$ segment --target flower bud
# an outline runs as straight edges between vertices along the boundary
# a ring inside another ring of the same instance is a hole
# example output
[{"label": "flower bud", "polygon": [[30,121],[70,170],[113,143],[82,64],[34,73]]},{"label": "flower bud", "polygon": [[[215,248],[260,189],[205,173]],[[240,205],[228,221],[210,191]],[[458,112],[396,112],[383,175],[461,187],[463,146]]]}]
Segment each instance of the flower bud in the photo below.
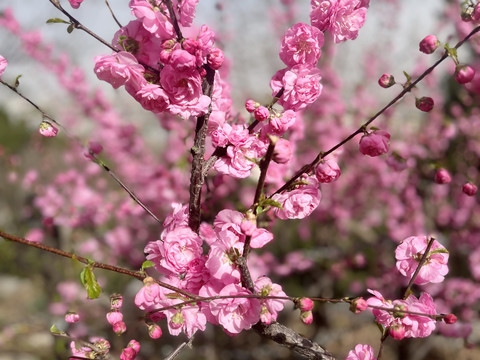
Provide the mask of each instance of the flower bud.
[{"label": "flower bud", "polygon": [[370,133],[363,135],[359,143],[359,149],[362,154],[367,155],[373,157],[381,155],[388,152],[388,144],[390,139],[390,135],[388,132],[381,130],[377,130]]},{"label": "flower bud", "polygon": [[222,65],[224,61],[224,54],[222,50],[218,48],[214,47],[215,48],[212,48],[207,58],[207,62],[210,67],[214,70],[218,70]]},{"label": "flower bud", "polygon": [[110,325],[114,325],[119,322],[123,321],[123,315],[121,312],[117,311],[112,311],[107,313],[106,318],[108,322]]},{"label": "flower bud", "polygon": [[49,122],[47,121],[43,121],[40,125],[39,129],[39,133],[44,136],[47,137],[54,137],[57,135],[58,131],[58,129]]},{"label": "flower bud", "polygon": [[123,301],[123,299],[122,295],[118,294],[113,294],[110,298],[111,305],[111,309],[114,310],[118,310],[122,307]]},{"label": "flower bud", "polygon": [[424,97],[420,98],[417,98],[415,104],[415,105],[418,109],[422,111],[427,112],[431,111],[433,109],[434,103],[433,99],[430,97]]},{"label": "flower bud", "polygon": [[440,43],[435,35],[427,35],[419,44],[419,50],[424,53],[426,54],[430,54],[434,52],[438,47]]},{"label": "flower bud", "polygon": [[449,313],[451,314],[447,314],[444,318],[445,323],[448,324],[452,324],[456,323],[457,319],[457,317],[453,314]]},{"label": "flower bud", "polygon": [[394,85],[395,84],[395,80],[393,75],[388,74],[384,74],[379,78],[378,83],[379,85],[384,88],[388,88]]},{"label": "flower bud", "polygon": [[449,173],[446,169],[440,168],[436,173],[434,179],[434,181],[438,184],[447,184],[451,182],[451,177]]},{"label": "flower bud", "polygon": [[305,298],[300,298],[296,304],[299,309],[303,312],[311,311],[313,309],[314,303],[310,298],[307,298],[303,297]]},{"label": "flower bud", "polygon": [[4,72],[6,67],[7,67],[8,63],[6,59],[2,56],[0,54],[0,79]]},{"label": "flower bud", "polygon": [[463,193],[464,193],[469,196],[474,196],[477,192],[477,186],[471,183],[467,183],[463,185],[462,189]]},{"label": "flower bud", "polygon": [[258,106],[254,111],[254,115],[255,119],[259,121],[263,121],[267,119],[270,115],[270,114],[269,110],[266,107],[262,106]]},{"label": "flower bud", "polygon": [[137,354],[140,350],[141,346],[139,342],[133,339],[131,340],[130,340],[127,346],[133,348]]},{"label": "flower bud", "polygon": [[364,311],[368,306],[367,301],[361,297],[353,300],[350,305],[350,311],[351,311],[357,314]]},{"label": "flower bud", "polygon": [[334,181],[338,179],[341,174],[341,171],[336,161],[334,160],[322,160],[315,170],[315,175],[317,179],[320,183],[329,183]]},{"label": "flower bud", "polygon": [[113,324],[113,330],[116,335],[120,335],[124,333],[126,330],[126,326],[125,322],[121,321],[120,321]]},{"label": "flower bud", "polygon": [[120,360],[134,360],[136,357],[137,353],[134,349],[130,347],[126,347],[122,352],[120,356]]},{"label": "flower bud", "polygon": [[402,340],[405,336],[405,328],[401,325],[392,325],[389,329],[389,333],[392,338],[398,340]]},{"label": "flower bud", "polygon": [[475,75],[475,70],[471,67],[467,65],[457,65],[454,76],[455,80],[460,84],[463,84],[471,82]]},{"label": "flower bud", "polygon": [[258,105],[254,100],[250,99],[248,99],[245,104],[245,106],[246,110],[250,113],[253,112]]},{"label": "flower bud", "polygon": [[312,311],[303,311],[305,312],[301,312],[300,317],[302,322],[308,325],[312,323],[313,321],[313,315]]},{"label": "flower bud", "polygon": [[159,325],[155,324],[153,324],[148,326],[148,331],[150,338],[155,339],[157,339],[161,337],[162,335],[162,331]]},{"label": "flower bud", "polygon": [[80,319],[80,315],[75,312],[68,312],[65,316],[65,321],[68,323],[75,323],[79,321]]},{"label": "flower bud", "polygon": [[292,151],[290,141],[282,138],[278,139],[274,149],[273,160],[275,162],[279,164],[285,164],[289,162],[292,156]]}]

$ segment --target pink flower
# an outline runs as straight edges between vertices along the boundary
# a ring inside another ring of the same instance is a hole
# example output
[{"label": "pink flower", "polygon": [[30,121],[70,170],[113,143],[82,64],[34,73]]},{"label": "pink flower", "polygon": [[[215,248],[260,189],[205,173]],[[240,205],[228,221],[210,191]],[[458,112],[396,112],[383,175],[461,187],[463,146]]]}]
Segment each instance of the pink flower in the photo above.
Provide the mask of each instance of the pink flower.
[{"label": "pink flower", "polygon": [[160,71],[160,83],[168,96],[170,101],[168,109],[172,114],[178,114],[184,118],[192,116],[198,116],[206,112],[210,103],[211,99],[202,93],[202,79],[198,71],[194,68],[189,68],[181,71],[168,64]]},{"label": "pink flower", "polygon": [[302,185],[291,191],[286,193],[274,195],[272,199],[278,202],[282,205],[282,209],[274,208],[274,211],[277,217],[281,219],[301,219],[310,215],[316,208],[319,204],[321,199],[321,193],[318,186],[318,181],[312,177],[307,178],[308,185]]},{"label": "pink flower", "polygon": [[137,352],[131,347],[127,347],[123,349],[121,354],[120,356],[120,360],[134,360],[136,357],[137,356]]},{"label": "pink flower", "polygon": [[284,134],[289,128],[295,124],[296,119],[296,115],[295,111],[291,110],[285,110],[281,115],[277,115],[270,117],[268,129],[268,133],[280,136]]},{"label": "pink flower", "polygon": [[[284,304],[287,300],[275,299],[259,299],[262,306],[262,309],[260,317],[262,322],[268,324],[272,321],[276,321],[279,312],[283,310]],[[260,276],[255,282],[255,292],[263,296],[287,296],[283,291],[281,286],[273,283],[269,278],[265,276]]]},{"label": "pink flower", "polygon": [[445,323],[449,324],[453,324],[457,322],[457,317],[453,314],[449,313],[451,314],[447,314],[444,318]]},{"label": "pink flower", "polygon": [[321,47],[324,41],[324,35],[319,29],[303,23],[297,23],[287,30],[287,31],[283,38],[279,57],[288,67],[292,67],[298,64],[306,64],[315,67],[321,55]]},{"label": "pink flower", "polygon": [[264,106],[260,106],[255,109],[254,110],[254,115],[255,119],[259,121],[263,121],[267,119],[270,115],[270,114],[269,110],[265,107]]},{"label": "pink flower", "polygon": [[369,345],[367,345],[357,344],[354,349],[354,350],[349,351],[349,352],[345,360],[375,360],[375,357],[373,348]]},{"label": "pink flower", "polygon": [[188,269],[188,264],[195,259],[201,257],[202,253],[202,241],[200,237],[188,227],[178,227],[167,233],[163,240],[163,242],[159,240],[154,242],[149,242],[145,248],[147,254],[147,259],[153,261],[157,270],[166,274],[171,273],[184,274]]},{"label": "pink flower", "polygon": [[198,0],[175,0],[174,3],[176,3],[176,7],[178,11],[179,19],[180,24],[185,27],[189,27],[192,23],[195,16],[195,9],[198,2]]},{"label": "pink flower", "polygon": [[251,248],[261,248],[271,241],[272,241],[274,237],[272,233],[269,231],[265,229],[261,228],[256,228],[253,232],[251,236],[250,245]]},{"label": "pink flower", "polygon": [[208,56],[207,57],[207,62],[210,67],[214,70],[218,70],[222,65],[224,61],[224,54],[222,50],[218,48],[214,47],[215,48],[212,48]]},{"label": "pink flower", "polygon": [[323,31],[330,31],[336,43],[357,38],[360,28],[364,25],[368,4],[366,1],[354,0],[311,0],[312,10],[310,14],[311,24]]},{"label": "pink flower", "polygon": [[[226,298],[210,301],[209,307],[212,314],[223,327],[228,334],[235,335],[239,333],[243,330],[247,330],[260,320],[261,305],[258,299],[252,298]],[[249,295],[252,293],[241,286],[234,284],[228,284],[220,291],[219,295],[225,296],[232,295]]]},{"label": "pink flower", "polygon": [[[396,266],[400,273],[410,279],[418,266],[420,260],[426,250],[429,239],[427,236],[413,236],[405,239],[397,248],[395,252],[396,261]],[[415,280],[415,284],[423,285],[429,283],[438,283],[443,281],[445,276],[449,270],[447,264],[449,256],[448,251],[440,244],[435,239],[426,260]]]},{"label": "pink flower", "polygon": [[406,333],[404,326],[400,324],[395,324],[391,326],[390,326],[388,330],[390,331],[388,332],[391,337],[396,340],[402,340],[405,336],[405,331]]},{"label": "pink flower", "polygon": [[390,134],[388,132],[381,130],[376,130],[366,134],[361,137],[359,144],[359,149],[362,154],[367,155],[373,157],[381,155],[388,152],[388,146],[390,138]]},{"label": "pink flower", "polygon": [[430,97],[422,97],[416,99],[415,104],[416,108],[417,108],[422,111],[427,112],[431,111],[433,109],[434,105],[434,100]]},{"label": "pink flower", "polygon": [[334,181],[338,179],[341,174],[341,171],[336,161],[332,159],[328,160],[322,160],[315,170],[315,175],[317,179],[320,183],[329,183]]},{"label": "pink flower", "polygon": [[153,339],[157,339],[161,337],[162,335],[162,331],[160,326],[156,324],[152,324],[148,326],[148,329],[149,337]]},{"label": "pink flower", "polygon": [[65,321],[68,323],[75,323],[79,321],[80,319],[80,317],[78,313],[72,312],[68,312],[65,316]]},{"label": "pink flower", "polygon": [[447,184],[451,182],[451,177],[449,173],[446,169],[442,168],[440,168],[436,173],[434,179],[435,183],[440,184]]},{"label": "pink flower", "polygon": [[113,325],[119,322],[123,321],[123,314],[119,311],[111,311],[107,313],[106,317],[109,324]]},{"label": "pink flower", "polygon": [[8,64],[7,60],[2,56],[0,54],[0,80]]},{"label": "pink flower", "polygon": [[281,138],[277,140],[274,150],[273,161],[279,164],[285,164],[289,162],[292,156],[292,150],[290,142],[291,141]]},{"label": "pink flower", "polygon": [[43,121],[40,125],[39,129],[39,133],[42,135],[46,137],[55,137],[58,133],[58,129],[49,122],[47,121]]},{"label": "pink flower", "polygon": [[388,88],[394,85],[395,84],[395,80],[393,75],[388,74],[384,74],[379,78],[378,83],[379,85],[384,88]]},{"label": "pink flower", "polygon": [[474,196],[477,192],[477,186],[469,182],[469,183],[464,184],[462,188],[463,193],[464,193],[469,196]]},{"label": "pink flower", "polygon": [[169,18],[165,15],[168,11],[164,5],[154,6],[150,1],[144,0],[131,0],[129,4],[133,15],[137,18],[141,20],[143,25],[146,30],[162,40],[173,38],[175,34],[173,26]]},{"label": "pink flower", "polygon": [[[436,320],[430,317],[416,314],[405,313],[405,317],[401,318],[401,322],[405,329],[405,337],[427,337],[435,330]],[[432,298],[429,294],[423,292],[419,299],[412,295],[411,295],[404,301],[394,301],[394,303],[401,303],[405,305],[407,310],[413,312],[430,315],[436,315],[436,308]]]},{"label": "pink flower", "polygon": [[95,57],[95,64],[94,71],[98,78],[109,83],[116,89],[123,85],[129,84],[131,88],[139,90],[142,85],[146,85],[146,81],[143,76],[145,70],[142,65],[139,64],[135,56],[125,51],[121,51],[112,55],[99,56]]},{"label": "pink flower", "polygon": [[77,9],[79,8],[81,4],[84,0],[68,0],[72,8]]},{"label": "pink flower", "polygon": [[[136,306],[145,312],[149,312],[161,307],[162,302],[165,297],[163,288],[158,284],[154,282],[153,278],[148,277],[144,279],[144,285],[139,291],[136,295],[134,301]],[[165,316],[157,312],[159,319]]]},{"label": "pink flower", "polygon": [[455,80],[460,84],[465,84],[471,82],[475,75],[475,70],[471,67],[467,65],[457,65],[454,76]]},{"label": "pink flower", "polygon": [[155,84],[146,84],[140,88],[136,94],[135,98],[138,100],[144,109],[151,111],[155,113],[160,113],[166,110],[169,105],[169,99],[167,95],[163,89],[159,86]]},{"label": "pink flower", "polygon": [[419,44],[419,50],[424,53],[426,54],[430,54],[434,52],[438,47],[440,43],[435,35],[427,35]]},{"label": "pink flower", "polygon": [[178,335],[183,331],[190,339],[197,330],[204,331],[205,329],[207,320],[205,314],[203,313],[198,305],[191,305],[193,304],[184,306],[180,310],[174,309],[170,309],[165,311],[166,316],[167,316],[169,331],[171,335]]},{"label": "pink flower", "polygon": [[298,302],[298,306],[301,311],[308,311],[312,310],[314,305],[313,301],[309,298],[300,298]]},{"label": "pink flower", "polygon": [[125,322],[121,321],[114,323],[112,327],[113,332],[117,335],[120,335],[126,332],[127,329],[126,326]]},{"label": "pink flower", "polygon": [[252,113],[259,104],[254,101],[255,100],[249,99],[247,101],[246,99],[245,106],[246,110],[250,113]]},{"label": "pink flower", "polygon": [[350,306],[350,310],[356,314],[362,312],[366,309],[367,309],[368,305],[367,301],[361,297],[352,301],[351,305]]},{"label": "pink flower", "polygon": [[312,311],[302,311],[300,315],[300,318],[303,323],[307,325],[311,324],[313,321],[313,315]]},{"label": "pink flower", "polygon": [[279,70],[273,77],[270,84],[273,91],[272,95],[277,94],[282,88],[284,89],[283,93],[278,102],[286,110],[290,110],[297,111],[303,109],[308,105],[316,101],[321,94],[322,90],[320,71],[316,68],[304,64],[300,64],[287,69]]}]

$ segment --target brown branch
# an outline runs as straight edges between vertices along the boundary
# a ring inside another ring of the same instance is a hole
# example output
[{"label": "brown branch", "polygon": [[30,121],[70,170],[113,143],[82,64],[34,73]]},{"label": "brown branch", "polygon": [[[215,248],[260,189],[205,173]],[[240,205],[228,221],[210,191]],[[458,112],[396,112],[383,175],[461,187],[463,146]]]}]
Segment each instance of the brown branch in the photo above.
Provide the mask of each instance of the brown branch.
[{"label": "brown branch", "polygon": [[428,258],[430,250],[435,240],[432,236],[428,242],[426,249],[419,262],[416,269],[409,282],[406,290],[404,296],[405,299],[409,296],[411,292],[411,288],[421,269],[423,265],[424,265]]}]

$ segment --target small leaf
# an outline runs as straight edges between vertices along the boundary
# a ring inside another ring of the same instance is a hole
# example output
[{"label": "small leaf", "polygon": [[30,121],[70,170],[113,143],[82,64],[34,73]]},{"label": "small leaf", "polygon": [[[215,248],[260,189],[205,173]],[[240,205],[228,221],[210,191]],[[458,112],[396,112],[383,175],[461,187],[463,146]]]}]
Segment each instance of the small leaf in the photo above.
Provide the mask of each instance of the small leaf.
[{"label": "small leaf", "polygon": [[93,275],[92,267],[91,265],[87,265],[82,271],[80,275],[80,278],[83,285],[87,291],[88,297],[88,298],[93,299],[98,298],[101,292],[101,288],[96,280],[94,273]]},{"label": "small leaf", "polygon": [[72,23],[68,26],[67,31],[69,34],[72,33],[75,27],[73,23]]},{"label": "small leaf", "polygon": [[64,20],[60,18],[51,18],[47,20],[46,23],[60,23],[69,24],[69,22]]},{"label": "small leaf", "polygon": [[271,199],[267,199],[262,202],[262,206],[270,206],[274,207],[279,208],[281,209],[282,207],[281,203],[275,200]]},{"label": "small leaf", "polygon": [[148,260],[147,260],[143,262],[141,267],[141,271],[143,271],[147,268],[153,267],[155,265],[152,261]]},{"label": "small leaf", "polygon": [[17,88],[19,85],[19,79],[20,79],[22,75],[18,75],[15,80],[14,84],[14,88]]}]

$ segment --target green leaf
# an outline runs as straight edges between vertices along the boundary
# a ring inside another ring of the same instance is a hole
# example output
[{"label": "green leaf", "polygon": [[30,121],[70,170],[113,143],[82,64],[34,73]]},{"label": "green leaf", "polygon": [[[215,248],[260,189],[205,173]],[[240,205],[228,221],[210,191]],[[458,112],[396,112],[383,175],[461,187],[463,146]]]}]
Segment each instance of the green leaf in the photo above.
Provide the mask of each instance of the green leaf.
[{"label": "green leaf", "polygon": [[46,21],[47,25],[49,23],[60,23],[69,24],[69,22],[64,20],[60,18],[51,18]]},{"label": "green leaf", "polygon": [[280,204],[278,201],[271,199],[267,199],[262,202],[262,206],[270,206],[278,208],[282,208],[281,202]]},{"label": "green leaf", "polygon": [[147,260],[143,262],[141,267],[141,271],[143,271],[147,268],[153,267],[155,265],[152,261],[148,260]]},{"label": "green leaf", "polygon": [[74,24],[73,25],[72,23],[68,26],[67,31],[69,34],[72,33],[75,27]]},{"label": "green leaf", "polygon": [[22,75],[18,75],[15,80],[14,84],[14,88],[17,88],[19,85],[19,79],[20,79]]},{"label": "green leaf", "polygon": [[80,278],[83,285],[87,291],[88,297],[88,298],[93,299],[98,298],[101,292],[101,288],[96,280],[94,273],[93,273],[91,264],[85,266],[80,275]]}]

